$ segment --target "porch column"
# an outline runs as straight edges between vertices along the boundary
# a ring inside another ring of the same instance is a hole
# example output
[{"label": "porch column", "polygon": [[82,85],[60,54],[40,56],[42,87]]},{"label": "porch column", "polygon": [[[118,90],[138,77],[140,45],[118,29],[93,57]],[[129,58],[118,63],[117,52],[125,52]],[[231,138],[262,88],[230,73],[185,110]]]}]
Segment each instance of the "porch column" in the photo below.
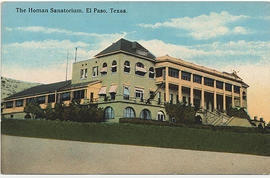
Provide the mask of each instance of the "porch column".
[{"label": "porch column", "polygon": [[182,85],[179,84],[178,87],[178,98],[179,102],[182,102]]},{"label": "porch column", "polygon": [[234,98],[234,85],[232,85],[232,107],[234,108],[235,107]]},{"label": "porch column", "polygon": [[201,108],[204,109],[205,109],[205,107],[204,102],[205,104],[204,97],[204,89],[202,87],[201,94]]},{"label": "porch column", "polygon": [[169,102],[169,88],[168,75],[168,67],[166,67],[165,81],[165,88],[166,98],[166,102]]},{"label": "porch column", "polygon": [[226,109],[226,95],[227,94],[223,93],[223,111],[227,110]]},{"label": "porch column", "polygon": [[50,95],[45,95],[45,104],[48,104],[48,96]]},{"label": "porch column", "polygon": [[240,107],[243,107],[243,90],[241,86],[240,89]]},{"label": "porch column", "polygon": [[193,102],[194,95],[193,92],[193,87],[191,87],[190,90],[190,103],[192,107],[194,103]]},{"label": "porch column", "polygon": [[214,80],[214,107],[213,107],[216,111],[217,107],[217,103],[216,90],[216,80]]},{"label": "porch column", "polygon": [[205,109],[205,106],[204,101],[205,103],[204,98],[204,77],[202,77],[202,81],[201,86],[202,87],[201,90],[201,108],[204,109]]}]

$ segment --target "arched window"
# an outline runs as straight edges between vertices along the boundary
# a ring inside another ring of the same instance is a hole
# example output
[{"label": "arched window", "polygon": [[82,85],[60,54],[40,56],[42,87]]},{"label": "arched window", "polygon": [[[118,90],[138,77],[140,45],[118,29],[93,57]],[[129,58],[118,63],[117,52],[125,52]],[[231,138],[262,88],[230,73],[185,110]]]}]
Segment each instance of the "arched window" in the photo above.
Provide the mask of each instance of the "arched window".
[{"label": "arched window", "polygon": [[129,73],[130,71],[130,62],[129,61],[125,61],[124,64],[124,72]]},{"label": "arched window", "polygon": [[157,116],[157,120],[161,121],[165,121],[166,119],[165,120],[165,115],[162,111],[158,111]]},{"label": "arched window", "polygon": [[137,62],[139,63],[136,63],[135,68],[135,74],[143,76],[145,75],[146,71],[143,64],[141,62]]},{"label": "arched window", "polygon": [[115,60],[112,62],[111,71],[114,72],[112,73],[117,72],[117,62]]},{"label": "arched window", "polygon": [[140,118],[143,119],[145,119],[150,120],[151,118],[151,112],[147,109],[143,109],[140,114]]},{"label": "arched window", "polygon": [[154,78],[154,69],[155,68],[151,67],[149,69],[149,78]]},{"label": "arched window", "polygon": [[103,75],[106,75],[107,73],[107,63],[103,63],[100,73]]},{"label": "arched window", "polygon": [[107,107],[105,110],[105,119],[114,119],[114,111],[112,107]]},{"label": "arched window", "polygon": [[135,118],[135,112],[133,108],[131,107],[127,107],[126,109],[125,107],[124,113],[124,117],[127,118]]}]

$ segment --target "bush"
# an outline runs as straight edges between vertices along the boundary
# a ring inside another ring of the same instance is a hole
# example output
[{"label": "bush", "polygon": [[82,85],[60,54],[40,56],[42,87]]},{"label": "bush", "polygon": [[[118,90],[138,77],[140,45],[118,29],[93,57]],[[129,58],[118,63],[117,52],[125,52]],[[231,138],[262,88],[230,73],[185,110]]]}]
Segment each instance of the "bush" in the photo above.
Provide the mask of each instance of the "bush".
[{"label": "bush", "polygon": [[166,121],[153,120],[149,120],[138,118],[120,118],[119,121],[119,123],[125,123],[140,124],[155,125],[165,126],[169,126],[173,125],[173,123]]},{"label": "bush", "polygon": [[39,104],[33,101],[33,102],[30,103],[26,105],[25,109],[24,107],[24,112],[30,115],[30,117],[34,119],[39,118],[44,118],[44,111],[40,106]]},{"label": "bush", "polygon": [[245,110],[244,108],[239,108],[241,109],[237,108],[232,108],[230,107],[227,111],[227,115],[231,117],[233,116],[241,118],[244,118],[250,120],[250,118],[248,114]]},{"label": "bush", "polygon": [[196,110],[195,108],[189,105],[187,106],[183,103],[179,103],[177,104],[165,104],[165,107],[166,111],[170,118],[174,118],[177,124],[178,123],[192,124],[196,122],[195,118]]},{"label": "bush", "polygon": [[104,121],[104,113],[103,109],[96,107],[98,106],[94,104],[88,105],[81,105],[79,101],[74,100],[68,105],[70,106],[67,106],[61,103],[56,103],[54,110],[49,104],[45,110],[45,118],[48,120],[54,120],[58,119],[61,121],[67,121],[86,122],[100,122]]}]

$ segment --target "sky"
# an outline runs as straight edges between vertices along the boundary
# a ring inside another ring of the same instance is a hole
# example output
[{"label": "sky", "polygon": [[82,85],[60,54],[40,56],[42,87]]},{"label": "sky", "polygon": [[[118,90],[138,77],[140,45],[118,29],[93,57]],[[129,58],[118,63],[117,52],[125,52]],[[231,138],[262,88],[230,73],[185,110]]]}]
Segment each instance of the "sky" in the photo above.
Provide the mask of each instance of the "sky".
[{"label": "sky", "polygon": [[[2,6],[2,23],[1,27],[2,35],[2,54],[2,76],[31,82],[48,83],[65,80],[66,62],[68,58],[68,77],[71,78],[72,65],[74,58],[75,47],[78,47],[77,60],[85,60],[91,58],[99,52],[121,38],[139,42],[156,56],[168,55],[221,71],[231,72],[235,70],[242,79],[250,86],[248,90],[248,110],[251,116],[263,117],[265,121],[270,121],[270,2],[264,2],[81,2],[77,3],[73,2],[4,2]],[[81,9],[83,13],[50,13],[50,8],[59,9]],[[48,13],[29,13],[28,8],[39,9],[49,9]],[[126,13],[110,13],[110,8],[126,10]],[[94,8],[105,9],[108,13],[94,13]],[[93,13],[86,13],[86,8],[91,8]],[[26,12],[19,12],[16,8],[26,9]]]}]

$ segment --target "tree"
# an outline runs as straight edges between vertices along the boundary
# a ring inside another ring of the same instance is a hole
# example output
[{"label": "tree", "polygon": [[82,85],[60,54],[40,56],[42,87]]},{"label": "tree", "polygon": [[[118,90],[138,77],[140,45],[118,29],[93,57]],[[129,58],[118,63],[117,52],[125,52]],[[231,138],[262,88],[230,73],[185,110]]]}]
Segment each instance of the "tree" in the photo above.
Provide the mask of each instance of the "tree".
[{"label": "tree", "polygon": [[40,106],[39,104],[33,101],[33,102],[30,103],[26,105],[25,109],[24,107],[24,112],[28,114],[30,114],[31,118],[35,119],[38,118],[44,118],[45,114],[44,116],[44,111]]},{"label": "tree", "polygon": [[185,103],[180,103],[176,104],[166,104],[165,107],[166,111],[168,114],[170,118],[175,118],[175,121],[178,123],[183,123],[188,124],[195,123],[195,116],[196,112],[195,108],[190,105],[186,106]]},{"label": "tree", "polygon": [[52,103],[48,104],[44,111],[45,118],[48,120],[55,120],[56,119],[55,116],[55,112],[51,105],[51,104]]},{"label": "tree", "polygon": [[270,120],[266,126],[266,128],[270,129]]}]

